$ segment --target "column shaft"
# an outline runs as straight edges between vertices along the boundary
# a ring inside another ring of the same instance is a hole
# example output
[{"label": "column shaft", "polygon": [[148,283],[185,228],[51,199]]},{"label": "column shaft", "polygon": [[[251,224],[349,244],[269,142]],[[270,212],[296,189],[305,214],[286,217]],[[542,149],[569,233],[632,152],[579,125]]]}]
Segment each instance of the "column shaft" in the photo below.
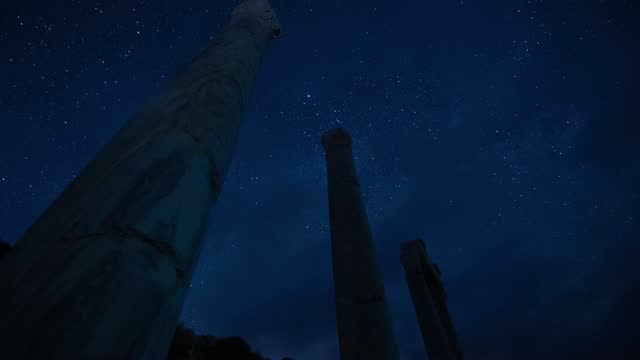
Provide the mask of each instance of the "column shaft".
[{"label": "column shaft", "polygon": [[403,244],[401,258],[414,307],[423,338],[425,348],[431,360],[462,360],[463,356],[446,306],[446,294],[440,278],[439,268],[428,258],[423,240],[415,240]]},{"label": "column shaft", "polygon": [[169,88],[122,128],[60,196],[26,232],[11,253],[0,264],[0,338],[3,357],[11,359],[163,359],[166,355],[199,252],[208,212],[218,195],[232,156],[248,97],[258,70],[262,55],[273,33],[260,16],[249,10],[269,5],[264,1],[249,0],[235,16],[231,24],[185,71],[178,75]]},{"label": "column shaft", "polygon": [[337,321],[341,360],[380,359],[397,359],[398,356],[385,296],[384,286],[376,265],[374,248],[353,159],[349,135],[342,128],[326,133],[323,137],[323,144],[326,154],[329,197],[330,222]]}]

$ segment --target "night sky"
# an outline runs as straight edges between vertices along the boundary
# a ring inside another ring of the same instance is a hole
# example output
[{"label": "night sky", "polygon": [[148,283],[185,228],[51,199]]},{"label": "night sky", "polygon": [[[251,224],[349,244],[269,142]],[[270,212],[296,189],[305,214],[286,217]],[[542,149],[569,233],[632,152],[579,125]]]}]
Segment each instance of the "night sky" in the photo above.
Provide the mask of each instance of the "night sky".
[{"label": "night sky", "polygon": [[[222,336],[241,335],[263,354],[276,358],[288,355],[300,360],[338,358],[329,239],[326,173],[320,138],[323,131],[340,125],[348,129],[354,138],[354,152],[400,351],[405,360],[426,358],[399,257],[401,243],[421,236],[442,270],[452,315],[468,359],[584,359],[639,358],[640,290],[640,204],[639,123],[640,5],[632,0],[420,1],[272,0],[285,31],[267,52],[246,116],[233,164],[210,220],[210,226],[181,319],[198,332]],[[2,0],[0,10],[0,237],[13,244],[112,135],[223,29],[235,1],[58,1]]]}]

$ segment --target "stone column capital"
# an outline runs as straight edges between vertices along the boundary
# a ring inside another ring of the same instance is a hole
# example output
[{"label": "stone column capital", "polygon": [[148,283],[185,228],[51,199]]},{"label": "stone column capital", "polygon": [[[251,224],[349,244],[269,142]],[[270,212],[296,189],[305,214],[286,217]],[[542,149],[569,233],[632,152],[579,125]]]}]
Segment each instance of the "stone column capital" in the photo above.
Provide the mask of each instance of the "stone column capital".
[{"label": "stone column capital", "polygon": [[401,255],[400,257],[403,264],[407,265],[408,263],[417,262],[417,258],[422,254],[426,254],[426,245],[423,239],[414,239],[416,240],[407,241],[402,244],[401,249]]},{"label": "stone column capital", "polygon": [[352,141],[351,137],[347,131],[343,128],[336,128],[325,132],[322,136],[322,144],[325,151],[337,147],[345,146],[349,147],[352,145]]},{"label": "stone column capital", "polygon": [[235,23],[244,18],[255,18],[266,28],[267,28],[272,38],[276,38],[280,36],[282,31],[282,27],[268,0],[242,0],[240,4],[233,10],[231,24]]}]

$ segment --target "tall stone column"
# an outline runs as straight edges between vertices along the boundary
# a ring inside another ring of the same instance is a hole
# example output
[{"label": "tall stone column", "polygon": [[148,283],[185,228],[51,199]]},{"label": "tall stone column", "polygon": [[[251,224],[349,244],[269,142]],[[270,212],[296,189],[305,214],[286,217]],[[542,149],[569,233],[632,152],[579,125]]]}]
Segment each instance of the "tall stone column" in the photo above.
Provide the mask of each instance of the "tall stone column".
[{"label": "tall stone column", "polygon": [[329,199],[330,221],[337,322],[341,360],[381,359],[399,359],[386,303],[384,287],[376,265],[374,248],[353,159],[350,135],[343,129],[335,129],[324,134],[321,140],[326,154]]},{"label": "tall stone column", "polygon": [[209,210],[216,200],[231,160],[248,98],[264,52],[271,38],[279,35],[280,27],[266,0],[245,0],[235,9],[229,26],[172,83],[164,93],[147,106],[122,128],[60,196],[26,232],[0,266],[0,351],[5,359],[163,359],[166,355],[198,256]]},{"label": "tall stone column", "polygon": [[402,247],[401,261],[405,270],[406,277],[427,352],[430,360],[463,360],[463,355],[446,304],[446,293],[440,277],[441,273],[439,267],[431,261],[426,252],[426,246],[423,240],[420,239],[404,243]]}]

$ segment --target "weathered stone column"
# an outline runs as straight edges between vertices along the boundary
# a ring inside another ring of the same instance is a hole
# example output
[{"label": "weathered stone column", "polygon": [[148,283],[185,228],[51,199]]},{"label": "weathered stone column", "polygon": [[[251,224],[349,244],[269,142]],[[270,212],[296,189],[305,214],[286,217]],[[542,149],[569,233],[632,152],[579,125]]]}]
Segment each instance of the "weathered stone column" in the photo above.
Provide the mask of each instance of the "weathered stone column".
[{"label": "weathered stone column", "polygon": [[427,255],[426,246],[423,240],[419,239],[404,243],[402,247],[401,261],[405,270],[407,280],[422,334],[425,347],[430,360],[461,360],[463,356],[446,304],[446,293],[440,278],[440,270]]},{"label": "weathered stone column", "polygon": [[0,352],[5,359],[163,359],[166,355],[200,249],[208,212],[219,193],[233,153],[246,104],[264,52],[271,38],[279,35],[280,27],[266,0],[245,0],[237,7],[227,29],[176,78],[163,95],[153,101],[118,132],[54,203],[28,230],[18,242],[14,250],[0,264]]},{"label": "weathered stone column", "polygon": [[332,250],[337,322],[341,360],[381,359],[399,359],[386,303],[384,287],[376,265],[374,248],[353,159],[350,135],[344,129],[336,129],[323,134],[322,143],[326,153]]}]

